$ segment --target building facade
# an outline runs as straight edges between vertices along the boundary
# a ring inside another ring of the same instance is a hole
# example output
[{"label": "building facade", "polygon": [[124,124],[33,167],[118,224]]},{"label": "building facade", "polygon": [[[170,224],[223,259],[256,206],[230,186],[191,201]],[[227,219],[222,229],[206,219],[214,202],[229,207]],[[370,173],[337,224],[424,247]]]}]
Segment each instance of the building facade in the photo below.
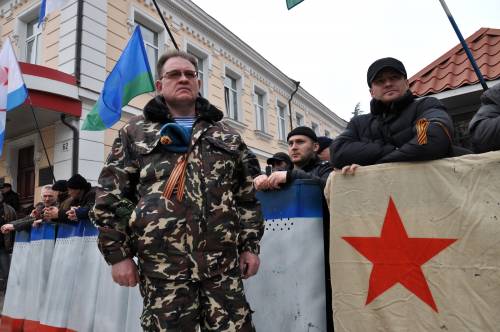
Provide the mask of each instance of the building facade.
[{"label": "building facade", "polygon": [[[0,175],[18,191],[26,205],[37,199],[40,186],[52,182],[49,164],[53,167],[55,179],[66,179],[77,172],[95,183],[117,132],[130,117],[141,113],[144,105],[154,94],[138,96],[123,110],[122,120],[112,128],[102,132],[80,131],[81,125],[97,99],[107,75],[113,68],[136,25],[140,26],[152,71],[159,55],[175,48],[151,0],[69,0],[63,8],[50,14],[41,25],[37,24],[40,1],[22,0],[0,1],[0,40],[11,39],[20,62],[33,107],[27,103],[8,113],[5,146],[0,162]],[[300,86],[289,103],[290,98],[296,89],[296,83],[190,0],[159,0],[159,6],[180,49],[192,54],[198,59],[202,94],[225,113],[225,121],[239,132],[258,157],[262,167],[273,153],[287,150],[286,135],[294,126],[303,125],[312,127],[318,135],[337,136],[347,123]],[[41,134],[36,129],[33,113],[35,114]]]}]

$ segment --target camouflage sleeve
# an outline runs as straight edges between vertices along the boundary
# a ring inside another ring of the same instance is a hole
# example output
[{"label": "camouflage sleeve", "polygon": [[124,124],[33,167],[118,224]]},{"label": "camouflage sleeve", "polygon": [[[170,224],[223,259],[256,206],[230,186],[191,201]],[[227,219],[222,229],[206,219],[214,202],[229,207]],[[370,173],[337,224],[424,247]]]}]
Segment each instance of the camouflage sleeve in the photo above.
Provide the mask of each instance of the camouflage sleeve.
[{"label": "camouflage sleeve", "polygon": [[[133,206],[127,198],[130,197],[130,193],[135,191],[135,184],[133,180],[137,177],[139,169],[130,155],[128,145],[127,134],[123,128],[114,142],[110,153],[98,179],[99,185],[96,189],[95,204],[93,209],[93,213],[95,225],[99,228],[98,243],[99,248],[105,259],[111,265],[134,256],[134,251],[130,235],[131,233],[128,225],[128,221],[133,210]],[[125,213],[122,212],[124,206],[129,207]]]},{"label": "camouflage sleeve", "polygon": [[243,142],[240,156],[239,175],[239,187],[235,197],[240,218],[239,252],[249,251],[258,255],[260,251],[259,242],[263,235],[264,229],[264,223],[261,211],[260,202],[256,199],[255,192],[253,185],[253,179],[256,167],[259,163],[256,157]]}]

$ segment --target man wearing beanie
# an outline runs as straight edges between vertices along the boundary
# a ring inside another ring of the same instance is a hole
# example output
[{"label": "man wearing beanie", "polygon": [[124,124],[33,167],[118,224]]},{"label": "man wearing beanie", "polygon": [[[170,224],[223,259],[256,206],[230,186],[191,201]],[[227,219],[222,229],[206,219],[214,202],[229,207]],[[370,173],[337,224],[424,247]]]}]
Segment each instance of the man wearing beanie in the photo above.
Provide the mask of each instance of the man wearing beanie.
[{"label": "man wearing beanie", "polygon": [[[54,222],[63,223],[76,223],[78,220],[89,219],[89,213],[95,202],[95,189],[92,188],[90,183],[85,178],[79,174],[74,174],[66,183],[69,197],[61,203],[59,207],[50,207],[44,209],[44,216],[50,219]],[[60,182],[52,186],[63,190],[63,183]]]},{"label": "man wearing beanie", "polygon": [[319,136],[318,139],[319,148],[317,154],[319,159],[325,161],[330,161],[330,146],[333,141],[332,139],[326,136]]},{"label": "man wearing beanie", "polygon": [[390,57],[377,60],[368,68],[367,81],[372,99],[370,105],[370,113],[353,117],[344,132],[335,139],[330,149],[336,152],[331,156],[334,167],[341,169],[343,174],[353,174],[355,169],[359,165],[368,165],[393,162],[433,160],[453,155],[452,148],[453,127],[451,119],[447,113],[445,108],[436,98],[430,97],[417,99],[409,89],[406,70],[402,62]]},{"label": "man wearing beanie", "polygon": [[256,190],[279,189],[281,185],[290,183],[294,180],[299,179],[311,179],[315,180],[324,188],[328,176],[333,169],[328,161],[323,161],[318,158],[317,153],[319,148],[318,139],[314,131],[310,127],[301,126],[293,129],[287,136],[288,148],[289,155],[294,166],[292,170],[274,172],[269,177],[262,175],[254,180],[260,180],[254,182]]},{"label": "man wearing beanie", "polygon": [[[221,121],[224,113],[199,95],[197,59],[186,52],[174,51],[161,56],[157,65],[158,78],[156,85],[158,95],[147,103],[142,114],[133,118],[121,129],[99,178],[99,185],[94,212],[99,229],[98,244],[105,259],[111,266],[113,280],[121,286],[133,287],[138,283],[144,302],[141,324],[144,331],[225,331],[246,332],[255,331],[252,323],[250,306],[246,300],[242,280],[256,274],[259,266],[259,243],[264,231],[264,225],[253,185],[253,176],[261,172],[257,159],[250,151],[238,133]],[[131,215],[125,216],[119,212],[119,205],[133,206]],[[133,256],[138,257],[138,266],[134,263]]]}]

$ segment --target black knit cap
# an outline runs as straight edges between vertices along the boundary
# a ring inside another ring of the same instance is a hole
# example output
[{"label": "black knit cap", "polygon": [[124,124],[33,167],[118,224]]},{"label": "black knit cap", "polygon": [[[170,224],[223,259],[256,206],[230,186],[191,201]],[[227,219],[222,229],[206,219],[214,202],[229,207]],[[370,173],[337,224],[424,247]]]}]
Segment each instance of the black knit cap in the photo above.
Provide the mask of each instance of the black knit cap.
[{"label": "black knit cap", "polygon": [[67,188],[72,189],[86,189],[91,185],[85,180],[84,176],[83,178],[80,174],[74,174],[67,182]]},{"label": "black knit cap", "polygon": [[325,149],[329,147],[333,141],[331,138],[325,136],[321,136],[319,137],[318,138],[319,148],[317,153],[319,154],[320,153]]},{"label": "black knit cap", "polygon": [[402,74],[407,79],[407,75],[406,70],[402,62],[396,59],[391,57],[386,57],[388,58],[383,58],[379,59],[372,63],[368,69],[367,74],[367,82],[369,87],[371,87],[371,84],[377,75],[380,71],[386,68],[390,68],[395,70]]},{"label": "black knit cap", "polygon": [[65,180],[57,180],[52,186],[52,190],[60,192],[64,192],[67,191],[67,181]]},{"label": "black knit cap", "polygon": [[292,131],[291,130],[287,136],[287,142],[290,138],[291,137],[297,135],[302,135],[306,136],[310,138],[315,142],[318,142],[318,140],[317,136],[314,131],[310,128],[305,126],[295,127]]}]

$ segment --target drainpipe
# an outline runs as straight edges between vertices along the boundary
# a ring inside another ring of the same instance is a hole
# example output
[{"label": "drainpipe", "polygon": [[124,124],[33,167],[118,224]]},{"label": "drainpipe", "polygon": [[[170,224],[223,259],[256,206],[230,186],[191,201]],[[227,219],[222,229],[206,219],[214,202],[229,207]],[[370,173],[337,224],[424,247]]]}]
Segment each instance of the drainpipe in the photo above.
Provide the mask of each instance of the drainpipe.
[{"label": "drainpipe", "polygon": [[290,125],[290,132],[293,128],[292,118],[291,103],[294,96],[298,90],[300,83],[300,81],[291,80],[294,84],[295,85],[295,89],[292,93],[288,102],[289,109]]},{"label": "drainpipe", "polygon": [[[81,80],[81,69],[82,47],[83,19],[83,10],[84,0],[77,0],[76,26],[75,47],[75,66],[74,73],[76,84],[79,89]],[[72,130],[73,134],[72,161],[72,175],[78,174],[79,148],[79,132],[78,128],[68,122],[67,121],[67,115],[63,113],[61,116],[61,122],[66,126]]]},{"label": "drainpipe", "polygon": [[74,175],[78,173],[78,169],[79,147],[79,130],[73,125],[69,123],[66,119],[67,115],[63,113],[62,115],[61,113],[61,121],[62,123],[73,131],[73,139],[72,160],[72,175]]},{"label": "drainpipe", "polygon": [[83,8],[84,0],[77,0],[77,10],[76,33],[76,37],[75,44],[76,42],[75,57],[75,68],[74,73],[77,86],[80,87],[81,73],[81,69],[82,47],[82,42],[83,20]]}]

